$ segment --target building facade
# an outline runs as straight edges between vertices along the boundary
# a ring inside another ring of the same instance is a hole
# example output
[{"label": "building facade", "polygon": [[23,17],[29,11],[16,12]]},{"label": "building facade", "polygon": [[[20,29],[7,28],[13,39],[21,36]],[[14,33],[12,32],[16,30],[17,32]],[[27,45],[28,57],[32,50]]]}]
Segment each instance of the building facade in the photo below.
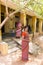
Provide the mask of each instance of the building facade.
[{"label": "building facade", "polygon": [[[35,15],[37,14],[33,14],[35,13],[30,10],[24,10],[22,11],[20,13],[20,11],[16,13],[12,16],[10,17],[12,18],[9,18],[2,28],[0,30],[0,40],[2,40],[2,34],[6,33],[10,33],[12,30],[13,28],[15,31],[16,26],[15,28],[15,23],[19,21],[25,26],[25,25],[29,25],[31,29],[31,32],[34,33],[38,32],[41,33],[43,32],[43,19],[38,16]],[[0,5],[0,25],[2,22],[6,17],[6,7],[4,3],[6,1],[1,0]],[[15,6],[12,4],[10,3],[9,5],[9,1],[7,4],[8,8],[8,12],[11,13],[12,12],[16,10],[14,9],[18,9],[17,8],[16,4]],[[11,5],[11,6],[10,7],[10,5]],[[30,29],[29,28],[29,30],[30,30]]]}]

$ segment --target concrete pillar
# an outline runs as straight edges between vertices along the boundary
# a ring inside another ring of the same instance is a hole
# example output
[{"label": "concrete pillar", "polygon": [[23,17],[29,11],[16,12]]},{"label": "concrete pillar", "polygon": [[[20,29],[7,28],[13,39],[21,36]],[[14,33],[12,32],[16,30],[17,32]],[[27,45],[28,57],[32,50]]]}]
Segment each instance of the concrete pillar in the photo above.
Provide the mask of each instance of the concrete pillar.
[{"label": "concrete pillar", "polygon": [[26,15],[24,9],[20,14],[20,20],[23,25],[26,26]]},{"label": "concrete pillar", "polygon": [[[2,33],[0,28],[0,42],[2,39]],[[1,23],[1,4],[0,6],[0,25]]]},{"label": "concrete pillar", "polygon": [[34,15],[34,17],[32,17],[32,30],[35,34],[36,30],[36,27],[37,19]]},{"label": "concrete pillar", "polygon": [[38,28],[40,34],[42,31],[42,21],[43,20],[39,19],[39,30]]}]

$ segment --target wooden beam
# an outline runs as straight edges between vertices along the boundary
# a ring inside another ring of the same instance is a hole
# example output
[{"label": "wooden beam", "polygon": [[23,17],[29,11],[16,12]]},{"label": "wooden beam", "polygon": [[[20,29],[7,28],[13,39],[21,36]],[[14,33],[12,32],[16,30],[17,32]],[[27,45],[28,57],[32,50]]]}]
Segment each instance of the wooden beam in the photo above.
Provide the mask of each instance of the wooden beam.
[{"label": "wooden beam", "polygon": [[6,12],[7,17],[9,15],[8,11],[7,0],[5,0],[5,2],[6,8],[5,6]]},{"label": "wooden beam", "polygon": [[[18,7],[16,4],[8,0],[7,0],[7,6],[10,8],[16,10]],[[2,5],[6,6],[6,3],[5,5],[6,1],[5,0],[1,0],[1,5]]]},{"label": "wooden beam", "polygon": [[11,16],[20,11],[18,10],[17,10],[13,12],[7,16],[4,20],[5,21],[1,21],[3,22],[0,24],[0,30],[3,26]]}]

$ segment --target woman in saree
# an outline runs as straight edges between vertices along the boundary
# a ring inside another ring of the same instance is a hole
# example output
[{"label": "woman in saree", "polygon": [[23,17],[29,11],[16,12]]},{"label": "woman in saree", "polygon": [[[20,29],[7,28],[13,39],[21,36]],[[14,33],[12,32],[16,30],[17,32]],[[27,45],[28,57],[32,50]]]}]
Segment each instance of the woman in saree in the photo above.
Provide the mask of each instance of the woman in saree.
[{"label": "woman in saree", "polygon": [[18,22],[16,28],[17,26],[16,31],[16,38],[20,38],[21,37],[21,33],[22,27],[21,29],[22,25],[20,22]]},{"label": "woman in saree", "polygon": [[22,60],[25,60],[23,61],[28,60],[28,57],[29,53],[28,55],[29,45],[29,35],[28,30],[28,26],[26,26],[25,25],[24,30],[22,33]]}]

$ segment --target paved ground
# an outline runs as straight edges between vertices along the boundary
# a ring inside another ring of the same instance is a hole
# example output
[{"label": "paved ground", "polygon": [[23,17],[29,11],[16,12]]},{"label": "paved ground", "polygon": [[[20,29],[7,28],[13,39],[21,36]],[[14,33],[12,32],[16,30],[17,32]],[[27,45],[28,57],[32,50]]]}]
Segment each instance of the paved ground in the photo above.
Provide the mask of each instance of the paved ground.
[{"label": "paved ground", "polygon": [[[22,40],[20,39],[12,38],[8,38],[3,40],[4,41],[9,44],[8,45],[8,46],[10,50],[9,49],[8,53],[11,52],[15,51],[17,49],[21,48],[22,43],[21,45]],[[29,42],[29,52],[34,55],[36,55],[40,52],[38,51],[41,51],[41,48],[35,44],[31,42]],[[16,41],[16,42],[15,43],[15,41]]]},{"label": "paved ground", "polygon": [[41,36],[43,35],[39,36],[34,39],[33,38],[33,42],[37,44],[38,45],[43,49],[43,36]]},{"label": "paved ground", "polygon": [[[22,51],[21,50],[18,46],[13,40],[11,37],[9,40],[9,38],[2,40],[8,42],[9,48],[10,49],[14,47],[15,49],[15,47],[20,49],[15,50],[17,51],[12,51],[14,52],[7,54],[9,55],[3,56],[0,55],[0,65],[43,65],[43,49],[41,53],[39,50],[39,54],[35,56],[34,54],[32,55],[29,54],[28,61],[22,61],[21,56],[22,58]],[[41,37],[41,40],[43,46],[43,37]],[[38,43],[38,38],[40,42],[40,37],[38,37],[37,40]],[[36,43],[36,40],[35,41]],[[15,44],[14,45],[14,43],[15,43]]]},{"label": "paved ground", "polygon": [[43,54],[40,54],[36,57],[32,55],[29,54],[28,60],[29,59],[28,61],[22,61],[21,57],[22,57],[21,53],[22,54],[21,50],[17,50],[17,51],[12,53],[5,56],[0,56],[0,65],[43,65]]}]

